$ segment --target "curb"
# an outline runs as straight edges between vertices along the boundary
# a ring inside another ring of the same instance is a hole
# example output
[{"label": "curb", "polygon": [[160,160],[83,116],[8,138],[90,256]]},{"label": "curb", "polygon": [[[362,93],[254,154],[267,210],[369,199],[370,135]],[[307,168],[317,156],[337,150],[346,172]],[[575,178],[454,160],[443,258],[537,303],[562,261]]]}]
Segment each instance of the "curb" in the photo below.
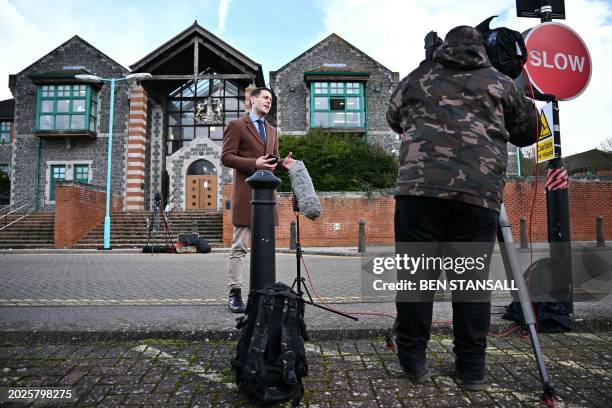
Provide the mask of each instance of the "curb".
[{"label": "curb", "polygon": [[[23,343],[32,344],[59,343],[78,343],[112,341],[138,341],[146,339],[171,339],[193,341],[213,340],[217,341],[222,340],[228,341],[237,340],[240,331],[233,329],[204,329],[202,330],[139,330],[117,331],[6,331],[0,332],[0,347],[10,345]],[[391,328],[391,323],[388,329],[318,329],[308,330],[308,339],[317,341],[366,339],[383,338],[388,334]],[[572,332],[579,333],[586,333],[603,332],[612,330],[612,317],[603,316],[585,319],[579,318],[573,321],[574,327]],[[452,325],[447,323],[432,325],[431,335],[452,335]],[[510,321],[491,323],[490,332],[502,332],[513,325]]]}]

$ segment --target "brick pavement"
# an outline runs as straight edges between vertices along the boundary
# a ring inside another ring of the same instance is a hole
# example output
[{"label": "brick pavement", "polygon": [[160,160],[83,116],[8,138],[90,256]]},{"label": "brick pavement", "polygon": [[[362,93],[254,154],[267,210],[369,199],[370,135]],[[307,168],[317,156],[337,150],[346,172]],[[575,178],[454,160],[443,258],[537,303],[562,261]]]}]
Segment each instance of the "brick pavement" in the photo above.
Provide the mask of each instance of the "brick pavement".
[{"label": "brick pavement", "polygon": [[[45,344],[32,345],[17,343],[0,345],[0,386],[18,387],[71,386],[78,397],[77,402],[57,404],[58,406],[100,407],[133,406],[219,407],[249,406],[236,391],[228,365],[236,342],[205,339],[194,341],[149,339],[140,341]],[[413,385],[402,372],[392,351],[385,350],[381,339],[307,342],[307,353],[311,373],[305,380],[306,395],[301,406],[318,407],[344,406],[387,407],[537,406],[541,390],[528,339],[512,335],[500,338],[490,338],[487,361],[489,386],[482,392],[465,392],[451,372],[453,361],[451,338],[444,336],[433,336],[430,346],[429,360],[434,372],[432,379],[423,385]],[[591,333],[543,334],[541,339],[549,373],[556,386],[559,406],[586,406],[607,407],[612,396],[612,331]],[[40,399],[31,406],[42,406]]]}]

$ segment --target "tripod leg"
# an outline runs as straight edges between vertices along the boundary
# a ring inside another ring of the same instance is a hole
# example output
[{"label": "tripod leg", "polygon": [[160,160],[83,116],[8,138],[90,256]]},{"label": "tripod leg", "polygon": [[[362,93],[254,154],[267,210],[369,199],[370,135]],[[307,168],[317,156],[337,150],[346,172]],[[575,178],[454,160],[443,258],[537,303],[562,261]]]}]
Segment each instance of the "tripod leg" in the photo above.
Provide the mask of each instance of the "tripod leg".
[{"label": "tripod leg", "polygon": [[545,397],[552,397],[554,390],[546,369],[536,329],[536,323],[528,291],[522,274],[519,266],[513,243],[511,228],[504,205],[502,204],[497,235],[498,240],[506,273],[507,279],[513,279],[516,285],[519,299],[524,320],[528,328],[532,347],[538,368],[540,377],[543,387]]}]

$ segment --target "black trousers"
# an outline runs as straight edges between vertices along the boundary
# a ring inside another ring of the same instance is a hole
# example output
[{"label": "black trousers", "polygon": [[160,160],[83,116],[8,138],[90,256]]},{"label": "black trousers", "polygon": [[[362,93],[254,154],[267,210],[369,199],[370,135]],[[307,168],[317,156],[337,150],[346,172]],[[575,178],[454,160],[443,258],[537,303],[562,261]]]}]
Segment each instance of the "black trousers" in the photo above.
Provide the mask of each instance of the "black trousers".
[{"label": "black trousers", "polygon": [[[396,247],[400,247],[402,243],[421,242],[459,242],[488,243],[483,247],[489,260],[494,246],[498,224],[499,214],[493,210],[457,201],[430,197],[401,196],[396,198],[395,221],[395,235]],[[490,301],[476,302],[453,302],[453,318],[454,350],[460,370],[477,373],[484,372],[486,338],[490,324]],[[432,321],[433,299],[434,291],[420,293],[419,301],[396,301],[397,316],[394,328],[397,340],[399,359],[403,366],[425,363],[425,353],[430,335]],[[488,276],[488,261],[484,275]]]}]

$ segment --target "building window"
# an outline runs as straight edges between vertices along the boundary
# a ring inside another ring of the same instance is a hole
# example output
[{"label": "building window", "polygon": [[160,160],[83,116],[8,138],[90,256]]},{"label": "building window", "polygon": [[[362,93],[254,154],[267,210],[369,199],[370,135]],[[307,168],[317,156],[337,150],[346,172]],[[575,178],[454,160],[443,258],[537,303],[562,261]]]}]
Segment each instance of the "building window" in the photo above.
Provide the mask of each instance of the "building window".
[{"label": "building window", "polygon": [[66,165],[51,165],[51,178],[50,182],[49,201],[55,201],[55,188],[58,182],[64,181],[66,178]]},{"label": "building window", "polygon": [[208,137],[213,140],[222,140],[224,127],[230,121],[241,116],[245,110],[245,90],[238,84],[229,80],[205,79],[196,81],[189,81],[169,94],[166,107],[167,119],[167,154],[170,155],[182,147],[184,143],[199,137]]},{"label": "building window", "polygon": [[7,164],[0,164],[0,172],[2,172],[9,176],[9,165]]},{"label": "building window", "polygon": [[77,164],[79,165],[74,165],[74,181],[76,181],[82,183],[89,183],[89,165],[85,164]]},{"label": "building window", "polygon": [[364,127],[365,116],[363,83],[355,82],[313,82],[311,85],[311,127],[336,128],[353,128]]},{"label": "building window", "polygon": [[97,100],[98,94],[93,88],[88,85],[75,84],[73,85],[43,85],[38,87],[37,94],[37,103],[36,130],[86,130],[95,131],[97,124]]},{"label": "building window", "polygon": [[0,124],[0,144],[6,144],[10,143],[10,136],[11,122],[9,121],[1,121]]}]

